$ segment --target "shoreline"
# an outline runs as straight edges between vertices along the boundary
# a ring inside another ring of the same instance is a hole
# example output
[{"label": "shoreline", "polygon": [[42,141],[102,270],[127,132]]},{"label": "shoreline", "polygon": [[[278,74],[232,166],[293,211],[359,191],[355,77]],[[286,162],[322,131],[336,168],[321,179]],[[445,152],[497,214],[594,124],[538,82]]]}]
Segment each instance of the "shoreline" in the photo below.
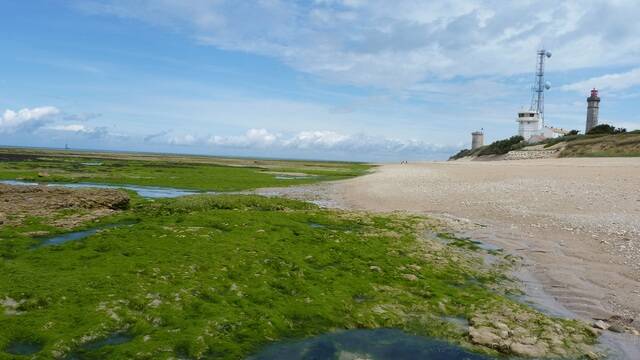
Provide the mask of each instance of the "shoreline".
[{"label": "shoreline", "polygon": [[[457,233],[504,249],[509,253],[522,259],[515,274],[522,284],[527,299],[550,314],[579,319],[591,324],[597,319],[607,319],[614,315],[633,320],[632,327],[640,328],[640,277],[637,269],[640,250],[640,196],[633,191],[640,187],[640,159],[548,159],[489,163],[460,162],[456,163],[424,163],[380,166],[371,174],[344,181],[291,188],[258,190],[259,194],[284,196],[310,201],[322,206],[377,212],[401,211],[434,217],[447,221]],[[640,358],[640,336],[604,331],[600,339],[602,346],[612,349],[611,358]],[[531,192],[521,192],[527,186],[534,188]]]}]

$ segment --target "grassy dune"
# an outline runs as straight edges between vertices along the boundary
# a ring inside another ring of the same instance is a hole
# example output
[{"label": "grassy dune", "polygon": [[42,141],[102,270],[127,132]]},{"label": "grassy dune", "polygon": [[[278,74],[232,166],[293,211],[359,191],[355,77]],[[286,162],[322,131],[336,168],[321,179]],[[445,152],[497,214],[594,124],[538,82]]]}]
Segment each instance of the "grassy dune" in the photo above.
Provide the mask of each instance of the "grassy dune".
[{"label": "grassy dune", "polygon": [[567,142],[563,150],[561,151],[560,156],[565,157],[636,157],[640,156],[640,132],[632,132],[632,133],[609,135],[579,136]]}]

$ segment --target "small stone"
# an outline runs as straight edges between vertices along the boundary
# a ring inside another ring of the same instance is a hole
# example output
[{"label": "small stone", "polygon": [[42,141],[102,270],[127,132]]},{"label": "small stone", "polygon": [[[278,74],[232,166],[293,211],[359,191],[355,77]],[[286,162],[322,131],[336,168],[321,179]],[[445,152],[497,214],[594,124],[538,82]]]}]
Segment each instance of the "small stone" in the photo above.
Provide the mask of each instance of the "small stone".
[{"label": "small stone", "polygon": [[383,270],[378,266],[370,266],[369,269],[376,272],[380,272]]},{"label": "small stone", "polygon": [[402,277],[407,280],[412,281],[417,281],[418,279],[418,277],[416,275],[412,274],[403,274]]},{"label": "small stone", "polygon": [[477,344],[491,347],[495,347],[499,346],[502,339],[497,335],[493,333],[493,329],[486,327],[481,327],[477,328],[473,327],[469,327],[469,334],[473,343]]},{"label": "small stone", "polygon": [[617,324],[613,324],[607,329],[610,331],[617,333],[625,333],[626,331],[625,327],[621,325]]},{"label": "small stone", "polygon": [[544,357],[547,352],[547,345],[543,343],[539,343],[534,345],[529,345],[515,342],[510,345],[509,349],[516,355],[520,356],[533,357]]},{"label": "small stone", "polygon": [[601,320],[598,320],[591,325],[597,329],[606,330],[611,326],[609,324]]},{"label": "small stone", "polygon": [[529,345],[533,345],[537,343],[538,339],[535,337],[525,337],[518,341],[522,344]]},{"label": "small stone", "polygon": [[590,359],[591,360],[597,360],[601,358],[595,353],[591,351],[585,354],[586,358]]}]

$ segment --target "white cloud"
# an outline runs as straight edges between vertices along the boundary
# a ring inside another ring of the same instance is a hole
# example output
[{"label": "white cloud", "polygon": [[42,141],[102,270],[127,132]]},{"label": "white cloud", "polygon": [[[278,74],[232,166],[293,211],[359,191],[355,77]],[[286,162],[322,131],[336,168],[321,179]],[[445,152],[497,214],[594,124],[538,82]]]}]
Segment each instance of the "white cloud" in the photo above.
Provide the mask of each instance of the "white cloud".
[{"label": "white cloud", "polygon": [[56,125],[49,126],[43,129],[49,130],[65,132],[72,133],[86,137],[91,138],[104,138],[110,135],[106,127],[93,127],[82,124],[62,124]]},{"label": "white cloud", "polygon": [[301,149],[315,148],[318,149],[333,149],[344,145],[353,141],[350,136],[341,134],[331,131],[304,131],[297,134],[293,138],[283,141],[283,146]]},{"label": "white cloud", "polygon": [[622,66],[635,64],[640,53],[640,22],[635,20],[640,10],[640,2],[628,0],[607,1],[597,0],[586,2],[544,0],[534,1],[471,0],[442,1],[389,0],[325,0],[309,2],[295,2],[279,0],[262,1],[152,0],[96,0],[81,2],[81,7],[90,12],[138,19],[186,33],[201,42],[223,49],[248,52],[277,58],[295,69],[344,83],[391,88],[403,88],[418,83],[452,78],[530,73],[533,66],[533,54],[538,47],[544,46],[553,51],[554,55],[549,70],[566,70],[615,65]]},{"label": "white cloud", "polygon": [[16,111],[7,109],[0,118],[0,133],[14,133],[20,131],[33,131],[45,126],[48,122],[52,121],[54,117],[60,114],[61,112],[58,108],[50,106],[43,107],[38,107],[30,109],[26,108]]},{"label": "white cloud", "polygon": [[405,140],[371,136],[363,134],[349,135],[331,131],[303,131],[289,135],[277,134],[264,129],[250,129],[242,136],[211,136],[206,143],[211,146],[220,148],[290,150],[324,152],[355,152],[376,153],[395,154],[407,152],[414,152],[422,154],[443,151],[448,151],[453,147],[433,144],[413,139]]},{"label": "white cloud", "polygon": [[640,85],[640,68],[636,68],[627,72],[610,74],[592,78],[582,81],[562,86],[561,89],[565,91],[574,91],[587,94],[590,89],[594,87],[606,91],[618,91],[628,89],[635,86]]},{"label": "white cloud", "polygon": [[183,146],[188,145],[192,145],[196,144],[199,140],[194,136],[190,134],[177,134],[179,135],[174,135],[169,137],[168,139],[168,143],[172,145],[178,145]]},{"label": "white cloud", "polygon": [[49,127],[49,129],[62,131],[77,132],[88,132],[89,130],[85,125],[79,124],[70,124],[66,125],[57,125]]},{"label": "white cloud", "polygon": [[270,132],[265,129],[249,129],[243,136],[213,136],[209,138],[208,142],[210,145],[227,147],[244,148],[265,148],[274,145],[279,139],[279,135]]}]

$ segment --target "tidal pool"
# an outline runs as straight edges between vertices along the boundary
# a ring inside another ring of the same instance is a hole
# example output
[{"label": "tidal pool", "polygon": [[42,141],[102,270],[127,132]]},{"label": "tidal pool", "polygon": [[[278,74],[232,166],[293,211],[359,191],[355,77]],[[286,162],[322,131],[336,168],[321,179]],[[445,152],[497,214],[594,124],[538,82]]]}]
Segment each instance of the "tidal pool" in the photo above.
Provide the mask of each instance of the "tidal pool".
[{"label": "tidal pool", "polygon": [[101,230],[120,227],[133,225],[137,223],[136,221],[126,221],[102,226],[80,231],[67,233],[62,234],[46,238],[41,238],[41,242],[34,246],[33,248],[37,248],[50,246],[54,246],[63,244],[67,242],[79,240],[90,236],[95,234]]},{"label": "tidal pool", "polygon": [[10,354],[15,355],[27,356],[32,355],[38,352],[42,349],[43,345],[41,343],[28,341],[16,341],[11,343],[5,348],[5,352]]},{"label": "tidal pool", "polygon": [[[114,189],[125,189],[133,191],[142,197],[151,198],[171,198],[188,195],[197,194],[200,192],[196,191],[182,189],[161,187],[127,185],[114,185],[94,183],[47,183],[41,185],[51,186],[55,186],[71,188],[91,188]],[[39,183],[33,182],[10,180],[2,180],[0,183],[9,185],[32,186],[40,185]]]},{"label": "tidal pool", "polygon": [[439,360],[485,360],[491,358],[484,355],[476,354],[450,343],[425,337],[410,335],[396,329],[378,329],[374,330],[351,330],[322,335],[304,340],[288,342],[280,342],[269,346],[257,354],[247,358],[251,360],[330,360],[347,359],[352,360],[359,359],[382,360],[414,360],[418,359]]},{"label": "tidal pool", "polygon": [[129,334],[125,333],[115,333],[105,338],[95,340],[91,342],[81,345],[80,349],[68,355],[64,360],[81,360],[87,358],[94,359],[98,358],[95,352],[100,350],[108,346],[115,346],[127,343],[133,340],[134,337]]}]

